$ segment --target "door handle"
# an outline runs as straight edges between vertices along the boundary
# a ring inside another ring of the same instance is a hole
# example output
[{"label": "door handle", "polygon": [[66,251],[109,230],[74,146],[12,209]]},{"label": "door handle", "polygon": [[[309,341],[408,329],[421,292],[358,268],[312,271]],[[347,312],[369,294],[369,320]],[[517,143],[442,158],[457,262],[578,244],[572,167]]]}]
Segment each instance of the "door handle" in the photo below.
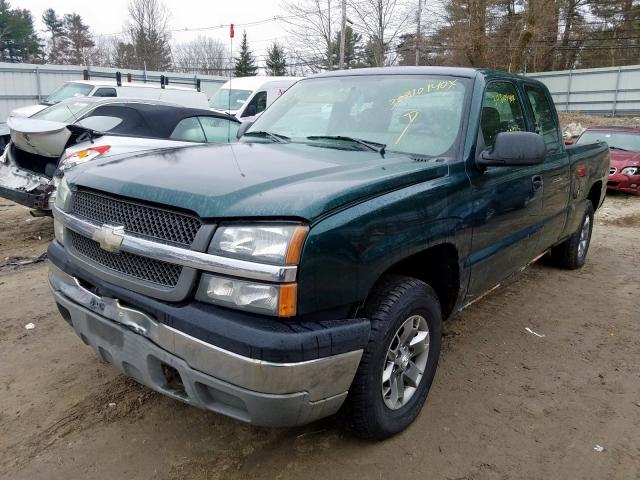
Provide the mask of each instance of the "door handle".
[{"label": "door handle", "polygon": [[543,179],[541,175],[534,175],[531,179],[532,184],[534,191],[540,190],[543,186]]}]

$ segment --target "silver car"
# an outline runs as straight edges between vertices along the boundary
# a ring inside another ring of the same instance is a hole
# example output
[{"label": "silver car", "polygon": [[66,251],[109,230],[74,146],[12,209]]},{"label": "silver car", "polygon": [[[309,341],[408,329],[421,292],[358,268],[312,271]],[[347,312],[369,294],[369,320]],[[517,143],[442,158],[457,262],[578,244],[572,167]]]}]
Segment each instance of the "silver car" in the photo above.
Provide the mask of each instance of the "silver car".
[{"label": "silver car", "polygon": [[232,116],[207,110],[188,108],[160,101],[113,98],[102,98],[78,97],[64,101],[40,111],[30,118],[11,117],[7,122],[11,133],[11,140],[0,157],[0,196],[32,208],[34,214],[47,214],[50,210],[49,201],[65,171],[80,163],[119,154],[192,145],[196,143],[227,143],[235,140],[240,122]]}]

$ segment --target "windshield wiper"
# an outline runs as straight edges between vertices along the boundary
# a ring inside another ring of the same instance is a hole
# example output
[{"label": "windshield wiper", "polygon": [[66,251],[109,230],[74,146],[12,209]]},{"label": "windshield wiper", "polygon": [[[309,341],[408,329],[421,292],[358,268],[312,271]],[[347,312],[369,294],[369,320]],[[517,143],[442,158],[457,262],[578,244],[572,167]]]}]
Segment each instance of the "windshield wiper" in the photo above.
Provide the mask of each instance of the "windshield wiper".
[{"label": "windshield wiper", "polygon": [[251,131],[246,133],[242,136],[253,136],[257,137],[268,138],[272,140],[277,143],[286,143],[290,142],[290,138],[284,135],[279,134],[266,131]]},{"label": "windshield wiper", "polygon": [[328,135],[324,136],[318,135],[305,137],[308,140],[338,140],[347,141],[363,146],[371,151],[375,151],[384,157],[386,146],[386,144],[370,141],[352,137],[346,136],[342,136],[338,135],[332,136]]},{"label": "windshield wiper", "polygon": [[615,146],[609,146],[610,149],[624,151],[630,151],[630,150]]}]

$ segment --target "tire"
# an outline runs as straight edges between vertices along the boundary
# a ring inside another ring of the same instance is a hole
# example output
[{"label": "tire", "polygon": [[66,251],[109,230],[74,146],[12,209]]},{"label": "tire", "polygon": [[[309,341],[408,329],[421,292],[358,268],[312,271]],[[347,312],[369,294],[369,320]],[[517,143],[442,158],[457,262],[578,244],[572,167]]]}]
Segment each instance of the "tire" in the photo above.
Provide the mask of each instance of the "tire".
[{"label": "tire", "polygon": [[[356,435],[366,439],[381,440],[399,433],[412,423],[421,411],[435,374],[441,346],[442,322],[441,308],[436,294],[428,284],[410,277],[390,275],[381,280],[366,304],[365,312],[371,323],[370,337],[341,414],[343,420]],[[412,383],[418,386],[407,385],[402,400],[394,395],[394,381],[397,392],[401,383]],[[391,373],[387,382],[383,383],[383,370]],[[419,363],[422,367],[422,376],[416,375],[420,370],[414,369]],[[416,342],[408,351],[405,347],[412,341]],[[410,338],[401,343],[401,337],[406,335]],[[395,354],[388,353],[395,346]],[[392,355],[396,358],[392,362],[388,355]],[[429,334],[424,336],[425,325]],[[406,364],[407,356],[411,361]],[[417,336],[411,337],[415,331]]]},{"label": "tire", "polygon": [[552,257],[556,265],[563,268],[572,270],[580,268],[585,264],[593,228],[594,211],[592,202],[587,200],[587,208],[579,227],[577,231],[570,237],[562,243],[552,249]]}]

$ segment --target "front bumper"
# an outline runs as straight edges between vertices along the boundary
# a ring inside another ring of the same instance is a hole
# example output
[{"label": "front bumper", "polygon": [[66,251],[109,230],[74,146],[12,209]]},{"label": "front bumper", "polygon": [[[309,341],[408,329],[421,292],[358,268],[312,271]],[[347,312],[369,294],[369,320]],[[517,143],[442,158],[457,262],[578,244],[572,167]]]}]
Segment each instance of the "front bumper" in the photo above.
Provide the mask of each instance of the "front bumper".
[{"label": "front bumper", "polygon": [[637,195],[640,195],[640,175],[635,175],[631,176],[627,175],[624,175],[620,173],[618,173],[609,176],[607,183],[607,188],[610,190],[615,190]]},{"label": "front bumper", "polygon": [[50,193],[33,193],[21,190],[9,188],[0,185],[0,197],[10,200],[30,208],[42,210],[50,210],[49,203]]},{"label": "front bumper", "polygon": [[362,353],[360,349],[306,361],[279,363],[244,356],[202,341],[155,319],[141,311],[124,306],[116,298],[102,297],[83,287],[77,279],[52,263],[49,276],[49,283],[61,313],[84,342],[92,347],[100,358],[110,363],[118,370],[154,390],[192,405],[224,414],[243,421],[266,426],[291,426],[304,424],[335,413],[343,403],[358,366]]},{"label": "front bumper", "polygon": [[14,165],[0,157],[0,196],[30,208],[45,210],[50,210],[49,199],[55,188],[52,184],[51,179],[35,174],[29,172]]}]

